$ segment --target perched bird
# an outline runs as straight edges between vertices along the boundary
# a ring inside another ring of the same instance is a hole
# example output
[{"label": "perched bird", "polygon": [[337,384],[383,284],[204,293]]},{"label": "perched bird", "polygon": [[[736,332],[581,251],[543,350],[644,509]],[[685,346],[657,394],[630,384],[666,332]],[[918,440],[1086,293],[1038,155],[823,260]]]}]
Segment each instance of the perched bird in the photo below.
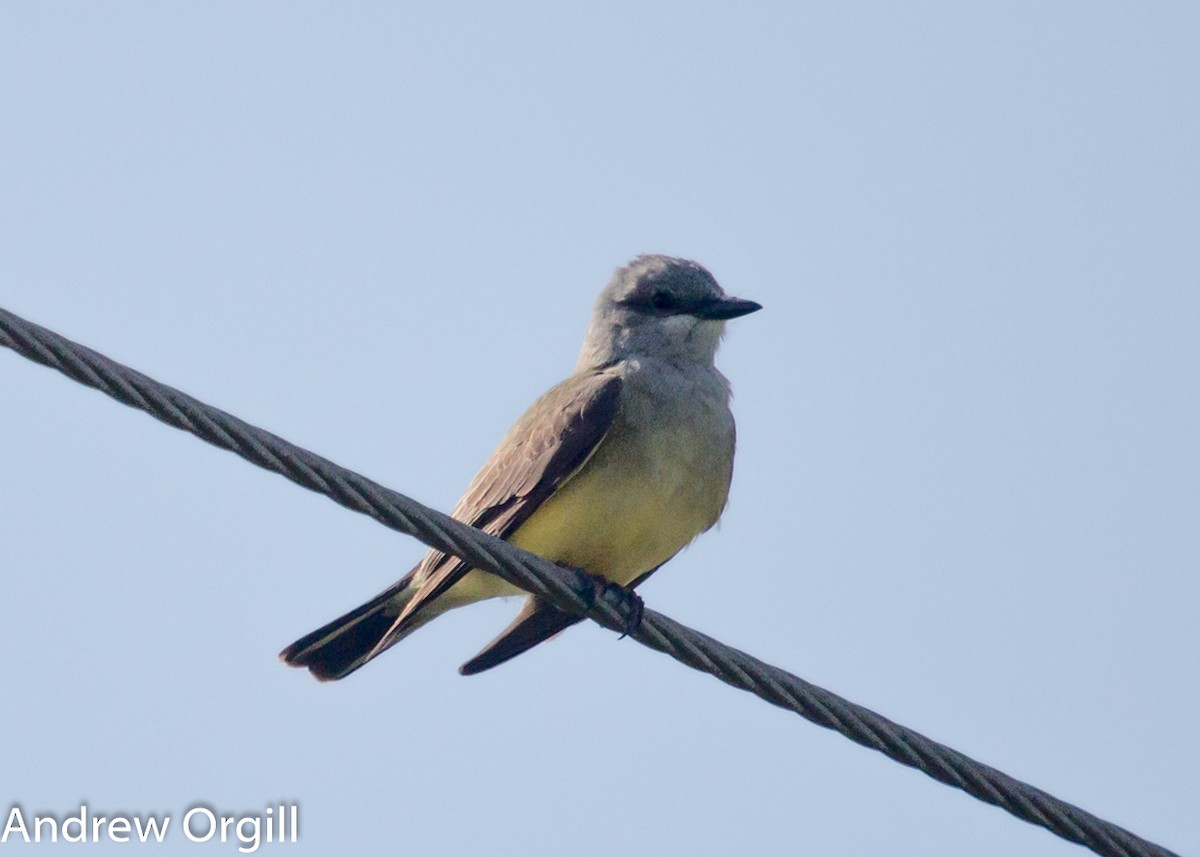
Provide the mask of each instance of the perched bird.
[{"label": "perched bird", "polygon": [[[552,561],[632,589],[718,520],[728,498],[736,436],[728,381],[713,365],[726,320],[762,309],[758,303],[727,296],[710,273],[696,262],[659,255],[642,255],[617,271],[599,295],[574,373],[536,400],[504,437],[452,512],[453,517]],[[378,596],[295,642],[279,655],[289,666],[306,667],[321,681],[343,678],[445,611],[491,597],[522,594],[520,589],[453,556],[432,549],[412,571]],[[529,594],[512,624],[459,671],[474,675],[508,660],[580,620]]]}]

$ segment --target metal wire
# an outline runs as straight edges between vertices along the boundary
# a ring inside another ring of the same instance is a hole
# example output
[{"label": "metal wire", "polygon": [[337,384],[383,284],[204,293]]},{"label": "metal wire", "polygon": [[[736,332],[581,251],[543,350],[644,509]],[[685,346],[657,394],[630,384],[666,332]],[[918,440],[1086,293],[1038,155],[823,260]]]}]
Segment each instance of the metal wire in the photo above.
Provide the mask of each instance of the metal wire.
[{"label": "metal wire", "polygon": [[[228,451],[436,548],[458,556],[574,614],[581,614],[614,631],[626,632],[628,606],[614,589],[590,599],[596,588],[586,578],[475,529],[131,369],[0,308],[0,344]],[[833,730],[892,759],[1100,854],[1115,857],[1172,857],[1172,852],[871,711],[646,608],[639,625],[629,636],[692,667]]]}]

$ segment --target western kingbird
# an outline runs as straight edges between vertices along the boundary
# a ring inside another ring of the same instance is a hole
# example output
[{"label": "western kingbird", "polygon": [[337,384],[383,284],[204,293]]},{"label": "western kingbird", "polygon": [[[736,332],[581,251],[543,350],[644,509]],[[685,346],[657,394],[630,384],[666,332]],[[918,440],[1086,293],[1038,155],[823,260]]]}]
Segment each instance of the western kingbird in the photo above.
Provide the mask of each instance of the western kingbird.
[{"label": "western kingbird", "polygon": [[[617,271],[598,297],[575,373],[536,400],[504,437],[451,513],[453,517],[557,563],[577,568],[621,586],[634,588],[717,520],[726,504],[734,460],[735,436],[728,381],[713,365],[725,321],[761,309],[757,302],[728,297],[709,272],[694,261],[644,254]],[[289,665],[308,668],[319,680],[339,680],[447,610],[492,597],[524,593],[518,587],[433,548],[413,570],[375,598],[295,642],[279,655]],[[529,594],[514,622],[459,672],[472,675],[504,662],[580,620]]]}]

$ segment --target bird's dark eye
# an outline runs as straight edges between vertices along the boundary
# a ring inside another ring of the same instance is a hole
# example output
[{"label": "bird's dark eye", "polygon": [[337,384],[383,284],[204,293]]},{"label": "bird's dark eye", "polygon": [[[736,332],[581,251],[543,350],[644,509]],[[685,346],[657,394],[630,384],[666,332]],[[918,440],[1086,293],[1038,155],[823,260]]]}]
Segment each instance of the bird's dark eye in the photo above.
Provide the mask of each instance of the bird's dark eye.
[{"label": "bird's dark eye", "polygon": [[676,304],[674,297],[669,293],[665,291],[656,291],[651,298],[651,304],[655,310],[668,311],[675,308]]}]

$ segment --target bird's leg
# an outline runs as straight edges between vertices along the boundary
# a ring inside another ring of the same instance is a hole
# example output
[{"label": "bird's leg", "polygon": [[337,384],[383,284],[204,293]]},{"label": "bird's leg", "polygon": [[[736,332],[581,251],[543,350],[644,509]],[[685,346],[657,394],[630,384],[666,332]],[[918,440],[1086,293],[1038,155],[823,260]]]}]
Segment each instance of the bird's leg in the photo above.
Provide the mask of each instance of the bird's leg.
[{"label": "bird's leg", "polygon": [[644,600],[631,588],[613,584],[612,588],[620,592],[621,602],[621,610],[625,614],[626,622],[625,628],[618,639],[622,639],[626,636],[637,631],[640,627],[644,616],[645,609]]},{"label": "bird's leg", "polygon": [[609,597],[617,610],[625,620],[624,630],[619,639],[623,639],[627,635],[636,631],[641,625],[645,608],[643,599],[632,589],[613,582],[597,574],[581,569],[574,569],[582,574],[590,585],[589,590],[584,596],[590,608],[600,598]]}]

